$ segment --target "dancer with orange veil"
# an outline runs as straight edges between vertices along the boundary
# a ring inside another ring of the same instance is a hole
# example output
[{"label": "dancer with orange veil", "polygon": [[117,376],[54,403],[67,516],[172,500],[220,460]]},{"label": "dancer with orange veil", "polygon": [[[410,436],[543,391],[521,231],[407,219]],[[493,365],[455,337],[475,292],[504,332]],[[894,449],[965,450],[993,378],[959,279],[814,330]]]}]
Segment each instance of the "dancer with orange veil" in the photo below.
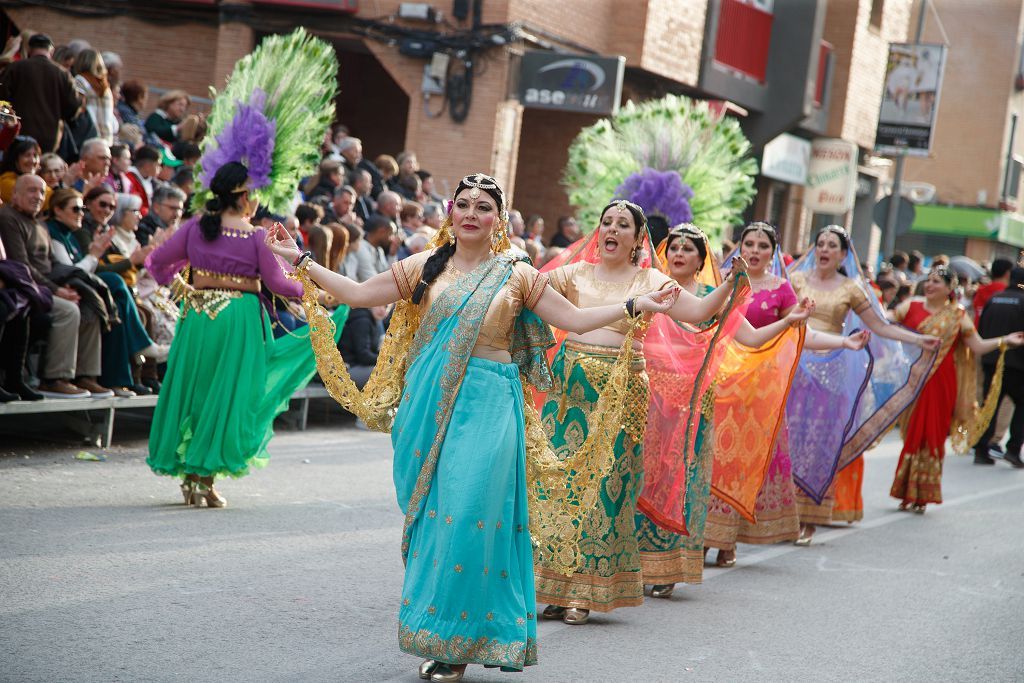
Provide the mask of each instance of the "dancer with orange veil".
[{"label": "dancer with orange veil", "polygon": [[[785,315],[757,328],[741,319],[733,338],[707,344],[716,351],[711,364],[717,368],[707,389],[700,396],[699,425],[685,481],[685,527],[676,527],[657,505],[676,484],[670,475],[682,424],[688,421],[689,406],[674,402],[680,387],[702,385],[701,372],[708,359],[696,357],[697,367],[688,369],[681,355],[670,356],[668,352],[702,346],[701,336],[714,338],[718,321],[710,319],[695,330],[682,325],[664,326],[648,352],[652,398],[644,447],[646,479],[639,506],[646,514],[637,514],[637,524],[645,583],[653,584],[652,597],[669,597],[677,582],[700,583],[702,577],[706,522],[711,490],[749,519],[771,459],[790,381],[802,348],[833,349],[846,345],[859,349],[867,340],[866,334],[848,338],[806,332],[802,325],[792,329],[813,307],[805,301],[802,310],[793,304]],[[669,274],[685,290],[701,297],[722,280],[705,233],[695,226],[686,223],[672,229],[658,251]],[[751,316],[750,306],[745,306],[745,316]]]},{"label": "dancer with orange veil", "polygon": [[[552,363],[554,383],[541,411],[543,425],[558,458],[571,458],[587,439],[596,434],[610,466],[594,485],[599,493],[599,504],[583,518],[579,563],[574,574],[565,575],[542,557],[535,564],[538,602],[550,603],[542,616],[572,624],[586,624],[591,611],[603,612],[643,603],[643,578],[634,521],[637,500],[644,478],[643,444],[648,408],[648,382],[644,359],[648,336],[659,328],[659,316],[652,320],[635,317],[629,324],[616,323],[586,334],[565,334]],[[592,235],[567,250],[566,255],[543,268],[552,288],[583,309],[632,296],[633,292],[677,287],[673,280],[653,266],[654,260],[643,210],[632,202],[620,200],[609,203],[600,214],[600,223]],[[674,320],[693,324],[712,317],[724,308],[726,322],[734,327],[740,318],[731,313],[737,288],[731,281],[700,299],[685,291],[663,317],[674,327]],[[613,420],[600,419],[605,394],[624,387],[626,398]],[[628,368],[628,373],[616,375],[616,366]],[[703,359],[707,348],[696,357]]]}]

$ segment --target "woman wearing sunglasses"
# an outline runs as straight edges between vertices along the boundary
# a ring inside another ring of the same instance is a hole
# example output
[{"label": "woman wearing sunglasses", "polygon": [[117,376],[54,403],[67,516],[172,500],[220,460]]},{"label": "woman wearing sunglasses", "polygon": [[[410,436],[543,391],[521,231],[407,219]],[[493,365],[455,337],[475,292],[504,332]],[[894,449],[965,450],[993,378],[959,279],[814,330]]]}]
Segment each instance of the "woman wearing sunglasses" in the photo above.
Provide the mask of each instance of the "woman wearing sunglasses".
[{"label": "woman wearing sunglasses", "polygon": [[166,346],[155,344],[146,332],[132,293],[112,264],[100,261],[110,248],[114,234],[109,223],[116,207],[115,196],[108,186],[99,186],[89,191],[84,198],[76,191],[67,189],[55,191],[51,213],[52,217],[48,223],[55,259],[89,272],[93,272],[107,285],[116,304],[120,323],[113,325],[102,334],[102,372],[98,383],[120,397],[134,397],[133,358],[140,355],[162,362],[166,360],[168,350]]}]

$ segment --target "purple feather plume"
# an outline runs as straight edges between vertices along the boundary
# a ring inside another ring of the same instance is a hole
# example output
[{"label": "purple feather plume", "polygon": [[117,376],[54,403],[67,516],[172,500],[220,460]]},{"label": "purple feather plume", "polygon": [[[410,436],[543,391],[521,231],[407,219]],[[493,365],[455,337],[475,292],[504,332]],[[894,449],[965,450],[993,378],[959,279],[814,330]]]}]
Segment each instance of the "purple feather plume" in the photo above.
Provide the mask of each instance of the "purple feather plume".
[{"label": "purple feather plume", "polygon": [[250,188],[257,189],[269,186],[275,140],[276,123],[268,119],[263,113],[267,95],[262,89],[256,88],[253,92],[247,105],[237,100],[235,116],[215,138],[216,144],[209,147],[200,160],[202,171],[200,180],[204,186],[208,187],[218,169],[226,163],[234,161],[244,163],[249,170]]},{"label": "purple feather plume", "polygon": [[631,175],[616,189],[616,197],[629,200],[639,205],[647,215],[660,214],[666,218],[670,226],[691,222],[693,215],[689,201],[694,195],[692,188],[683,182],[677,171],[660,171],[646,166],[642,171]]}]

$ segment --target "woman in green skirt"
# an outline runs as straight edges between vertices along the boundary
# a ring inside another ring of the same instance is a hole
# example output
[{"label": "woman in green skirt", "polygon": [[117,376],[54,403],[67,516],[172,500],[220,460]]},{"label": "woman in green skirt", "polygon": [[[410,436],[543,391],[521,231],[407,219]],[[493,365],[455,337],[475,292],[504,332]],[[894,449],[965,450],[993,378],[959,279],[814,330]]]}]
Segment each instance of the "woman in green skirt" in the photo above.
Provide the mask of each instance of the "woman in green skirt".
[{"label": "woman in green skirt", "polygon": [[[148,464],[155,473],[183,479],[181,488],[186,504],[206,503],[208,507],[225,507],[226,501],[214,488],[215,477],[240,477],[267,464],[273,418],[287,408],[289,397],[315,375],[315,363],[307,338],[288,336],[275,340],[260,295],[261,283],[276,294],[293,298],[302,295],[301,285],[287,277],[288,267],[267,247],[265,231],[249,224],[256,205],[250,196],[248,168],[239,162],[230,162],[220,167],[209,185],[214,197],[206,203],[205,213],[187,222],[147,258],[147,267],[160,284],[166,284],[185,268],[191,268],[191,283],[185,283],[182,307],[150,435]],[[339,331],[348,310],[342,306],[333,315]]]}]

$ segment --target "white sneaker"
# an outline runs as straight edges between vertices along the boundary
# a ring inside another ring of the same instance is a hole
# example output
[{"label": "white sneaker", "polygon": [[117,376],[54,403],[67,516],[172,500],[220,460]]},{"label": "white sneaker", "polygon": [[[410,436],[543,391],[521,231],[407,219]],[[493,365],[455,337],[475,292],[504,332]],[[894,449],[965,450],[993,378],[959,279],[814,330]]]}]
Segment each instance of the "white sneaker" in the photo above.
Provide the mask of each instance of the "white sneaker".
[{"label": "white sneaker", "polygon": [[170,346],[168,345],[154,343],[139,352],[144,358],[151,359],[158,363],[166,362],[169,354]]}]

